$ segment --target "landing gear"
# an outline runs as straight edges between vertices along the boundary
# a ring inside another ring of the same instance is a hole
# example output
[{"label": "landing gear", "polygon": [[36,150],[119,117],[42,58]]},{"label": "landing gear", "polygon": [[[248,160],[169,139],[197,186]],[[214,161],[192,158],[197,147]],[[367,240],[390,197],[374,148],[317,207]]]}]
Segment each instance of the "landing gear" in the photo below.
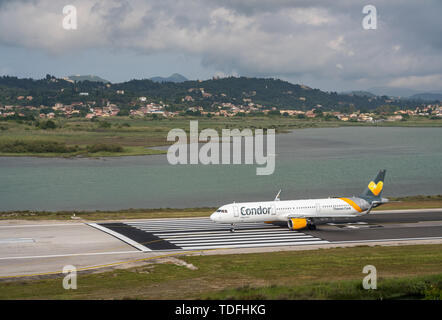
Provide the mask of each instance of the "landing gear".
[{"label": "landing gear", "polygon": [[316,225],[314,224],[308,224],[307,227],[308,230],[316,230]]},{"label": "landing gear", "polygon": [[232,233],[235,232],[235,228],[234,224],[231,224],[230,232]]},{"label": "landing gear", "polygon": [[316,230],[316,226],[313,219],[309,219],[307,225],[307,229],[310,230]]}]

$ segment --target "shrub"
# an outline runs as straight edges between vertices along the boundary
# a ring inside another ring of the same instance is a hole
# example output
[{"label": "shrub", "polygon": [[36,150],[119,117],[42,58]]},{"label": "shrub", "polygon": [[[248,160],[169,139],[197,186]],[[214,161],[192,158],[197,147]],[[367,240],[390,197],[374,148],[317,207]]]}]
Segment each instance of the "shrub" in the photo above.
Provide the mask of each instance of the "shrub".
[{"label": "shrub", "polygon": [[98,144],[93,144],[95,145],[90,145],[86,147],[87,152],[91,153],[104,152],[122,152],[124,151],[123,147],[122,147],[118,145]]},{"label": "shrub", "polygon": [[102,128],[109,128],[111,127],[111,123],[109,122],[102,121],[104,122],[99,122],[99,127]]},{"label": "shrub", "polygon": [[46,120],[48,121],[37,122],[36,126],[40,128],[45,130],[48,129],[55,129],[57,127],[55,122],[51,120]]},{"label": "shrub", "polygon": [[69,153],[78,151],[78,147],[70,147],[63,143],[51,141],[23,141],[18,140],[11,142],[6,142],[0,143],[0,152],[11,153]]}]

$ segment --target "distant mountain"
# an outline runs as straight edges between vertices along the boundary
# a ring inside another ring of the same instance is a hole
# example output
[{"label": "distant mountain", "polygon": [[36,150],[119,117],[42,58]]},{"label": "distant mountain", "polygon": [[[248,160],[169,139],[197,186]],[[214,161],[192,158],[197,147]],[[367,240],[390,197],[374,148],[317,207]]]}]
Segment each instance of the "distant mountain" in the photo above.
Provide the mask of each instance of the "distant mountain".
[{"label": "distant mountain", "polygon": [[420,94],[416,94],[409,97],[409,99],[416,100],[432,101],[436,101],[437,100],[442,101],[442,93],[418,93]]},{"label": "distant mountain", "polygon": [[383,87],[374,87],[367,90],[368,91],[376,95],[381,96],[388,96],[406,98],[412,96],[412,95],[420,93],[421,91],[416,90],[407,88],[402,88],[390,87],[387,86]]},{"label": "distant mountain", "polygon": [[419,90],[406,88],[384,87],[374,87],[367,90],[379,96],[386,96],[404,99],[414,100],[431,101],[435,101],[437,100],[442,101],[442,92],[438,91],[433,91],[423,92]]},{"label": "distant mountain", "polygon": [[93,75],[72,75],[67,77],[67,79],[77,82],[82,81],[100,82],[105,83],[109,83],[111,82],[100,77]]},{"label": "distant mountain", "polygon": [[177,73],[175,73],[168,77],[153,77],[149,79],[153,81],[159,83],[166,82],[180,83],[183,82],[190,80],[188,79],[182,75]]},{"label": "distant mountain", "polygon": [[370,97],[372,98],[376,96],[376,95],[370,92],[366,91],[353,91],[349,92],[343,92],[343,94],[353,95],[355,96],[366,97]]}]

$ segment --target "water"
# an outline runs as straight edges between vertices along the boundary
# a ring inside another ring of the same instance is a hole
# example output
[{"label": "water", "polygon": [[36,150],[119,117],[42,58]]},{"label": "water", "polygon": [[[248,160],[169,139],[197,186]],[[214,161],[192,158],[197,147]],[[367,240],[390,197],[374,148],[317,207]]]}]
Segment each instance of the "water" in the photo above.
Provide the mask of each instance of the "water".
[{"label": "water", "polygon": [[398,196],[424,194],[442,194],[442,128],[405,128],[349,127],[341,128],[303,129],[276,136],[276,166],[274,174],[269,176],[256,176],[256,165],[169,165],[165,155],[92,159],[68,159],[17,157],[0,157],[0,211],[21,210],[112,210],[127,208],[149,208],[218,206],[233,201],[247,201],[272,200],[278,191],[282,188],[281,199],[313,198],[344,195],[349,196],[361,193],[371,178],[382,168],[388,169],[383,196]]}]

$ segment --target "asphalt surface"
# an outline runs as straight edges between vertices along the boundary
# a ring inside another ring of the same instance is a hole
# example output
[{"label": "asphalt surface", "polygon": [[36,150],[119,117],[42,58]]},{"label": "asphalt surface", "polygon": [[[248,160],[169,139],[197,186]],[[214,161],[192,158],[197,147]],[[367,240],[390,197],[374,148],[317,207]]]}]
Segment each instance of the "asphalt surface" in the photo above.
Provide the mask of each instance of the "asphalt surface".
[{"label": "asphalt surface", "polygon": [[141,259],[153,259],[167,255],[188,253],[193,250],[207,254],[239,253],[284,250],[300,250],[352,245],[371,244],[442,243],[442,209],[429,210],[404,210],[392,212],[377,212],[363,217],[330,221],[319,221],[317,230],[288,231],[286,225],[256,224],[250,223],[238,226],[235,233],[230,233],[228,225],[215,224],[207,218],[165,219],[137,220],[107,223],[89,224],[74,221],[64,222],[34,222],[0,221],[0,280],[12,277],[31,276],[43,276],[47,274],[60,273],[65,265],[74,265],[78,271],[97,268],[130,265]]},{"label": "asphalt surface", "polygon": [[294,231],[288,231],[285,223],[270,224],[260,223],[248,223],[238,224],[234,233],[229,231],[230,225],[217,224],[206,218],[171,219],[132,221],[117,223],[104,223],[100,224],[104,231],[107,229],[131,239],[145,247],[147,251],[193,250],[231,248],[265,247],[274,246],[312,245],[342,242],[408,240],[413,240],[421,238],[442,238],[442,211],[414,211],[408,212],[404,211],[388,213],[382,212],[354,218],[333,220],[327,219],[317,221],[317,231],[304,230]]}]

